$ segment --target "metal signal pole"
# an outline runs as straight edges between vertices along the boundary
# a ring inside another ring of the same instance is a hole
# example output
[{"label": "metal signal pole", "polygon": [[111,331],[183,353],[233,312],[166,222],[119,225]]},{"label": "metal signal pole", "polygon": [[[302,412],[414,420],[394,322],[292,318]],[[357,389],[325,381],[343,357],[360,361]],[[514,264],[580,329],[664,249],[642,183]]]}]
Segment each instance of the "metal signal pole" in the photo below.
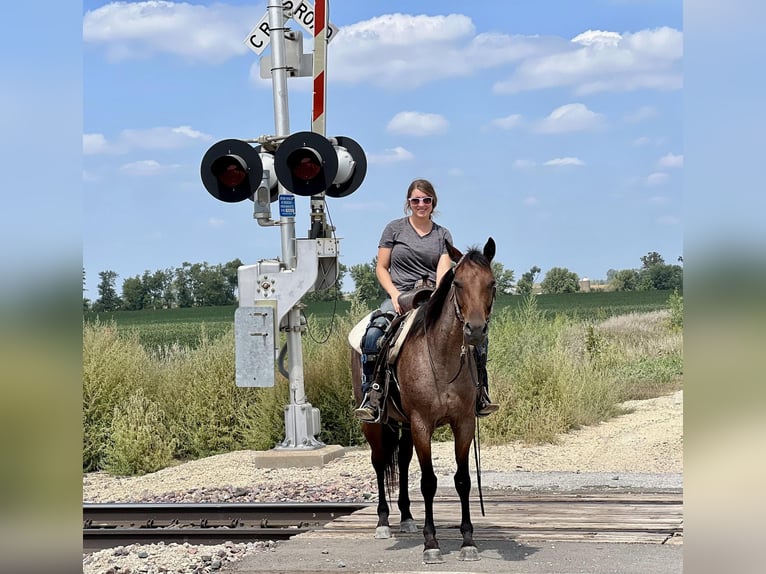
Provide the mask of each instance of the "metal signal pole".
[{"label": "metal signal pole", "polygon": [[[287,314],[286,342],[287,346],[290,403],[285,409],[285,440],[274,449],[312,449],[324,446],[322,442],[310,434],[312,407],[305,396],[300,309],[294,305]],[[286,137],[290,134],[287,83],[287,66],[285,51],[285,20],[283,12],[282,0],[268,0],[268,20],[271,37],[272,59],[272,67],[271,71],[273,92],[275,127],[276,137]],[[295,196],[279,182],[279,200],[281,235],[282,259],[288,270],[297,268],[295,222]]]}]

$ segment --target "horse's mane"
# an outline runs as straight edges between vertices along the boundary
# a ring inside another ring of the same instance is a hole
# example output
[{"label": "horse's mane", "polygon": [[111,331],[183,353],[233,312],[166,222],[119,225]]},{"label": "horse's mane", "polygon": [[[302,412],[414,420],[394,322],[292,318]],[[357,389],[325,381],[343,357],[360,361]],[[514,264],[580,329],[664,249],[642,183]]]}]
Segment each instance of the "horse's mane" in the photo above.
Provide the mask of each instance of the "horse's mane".
[{"label": "horse's mane", "polygon": [[[432,328],[440,316],[454,280],[455,271],[456,265],[446,272],[437,288],[426,302],[418,308],[411,329],[411,334],[420,333],[424,330]],[[490,262],[477,247],[471,247],[461,259],[461,262],[469,261],[478,265],[485,267],[490,267]]]}]

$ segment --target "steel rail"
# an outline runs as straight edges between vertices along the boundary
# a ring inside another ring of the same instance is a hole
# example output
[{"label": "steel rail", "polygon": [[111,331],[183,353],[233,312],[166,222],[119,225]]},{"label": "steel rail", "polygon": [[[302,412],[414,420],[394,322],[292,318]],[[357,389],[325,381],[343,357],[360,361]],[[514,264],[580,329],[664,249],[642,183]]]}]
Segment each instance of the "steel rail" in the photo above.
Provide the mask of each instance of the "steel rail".
[{"label": "steel rail", "polygon": [[172,543],[213,544],[231,541],[282,540],[320,527],[338,517],[350,514],[369,505],[362,503],[295,503],[273,504],[244,503],[156,504],[130,503],[122,504],[83,504],[83,551],[87,552],[129,544]]}]

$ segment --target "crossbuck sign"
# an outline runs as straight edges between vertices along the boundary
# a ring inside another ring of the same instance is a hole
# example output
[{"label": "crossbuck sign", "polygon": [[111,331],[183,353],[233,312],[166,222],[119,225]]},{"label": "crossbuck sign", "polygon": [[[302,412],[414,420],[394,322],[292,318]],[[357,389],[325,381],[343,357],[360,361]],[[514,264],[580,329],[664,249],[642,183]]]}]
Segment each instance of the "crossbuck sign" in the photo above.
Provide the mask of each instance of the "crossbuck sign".
[{"label": "crossbuck sign", "polygon": [[[314,29],[315,13],[313,4],[307,0],[283,0],[283,10],[287,13],[291,13],[291,18],[297,22],[308,33],[313,35]],[[245,41],[246,45],[254,52],[259,55],[263,52],[270,42],[270,29],[268,21],[268,10],[267,12],[249,34]],[[338,29],[330,22],[328,26],[327,35],[327,42],[331,41]]]}]

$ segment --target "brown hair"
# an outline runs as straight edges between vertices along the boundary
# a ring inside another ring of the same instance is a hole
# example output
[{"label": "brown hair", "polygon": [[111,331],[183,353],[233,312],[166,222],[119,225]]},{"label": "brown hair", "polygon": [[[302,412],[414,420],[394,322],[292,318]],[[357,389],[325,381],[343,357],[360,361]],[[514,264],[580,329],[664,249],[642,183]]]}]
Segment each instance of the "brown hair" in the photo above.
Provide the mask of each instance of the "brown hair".
[{"label": "brown hair", "polygon": [[431,182],[425,179],[414,179],[408,187],[405,204],[405,215],[408,215],[410,210],[409,200],[414,190],[418,190],[424,193],[433,199],[431,215],[435,212],[438,200],[435,190]]}]

